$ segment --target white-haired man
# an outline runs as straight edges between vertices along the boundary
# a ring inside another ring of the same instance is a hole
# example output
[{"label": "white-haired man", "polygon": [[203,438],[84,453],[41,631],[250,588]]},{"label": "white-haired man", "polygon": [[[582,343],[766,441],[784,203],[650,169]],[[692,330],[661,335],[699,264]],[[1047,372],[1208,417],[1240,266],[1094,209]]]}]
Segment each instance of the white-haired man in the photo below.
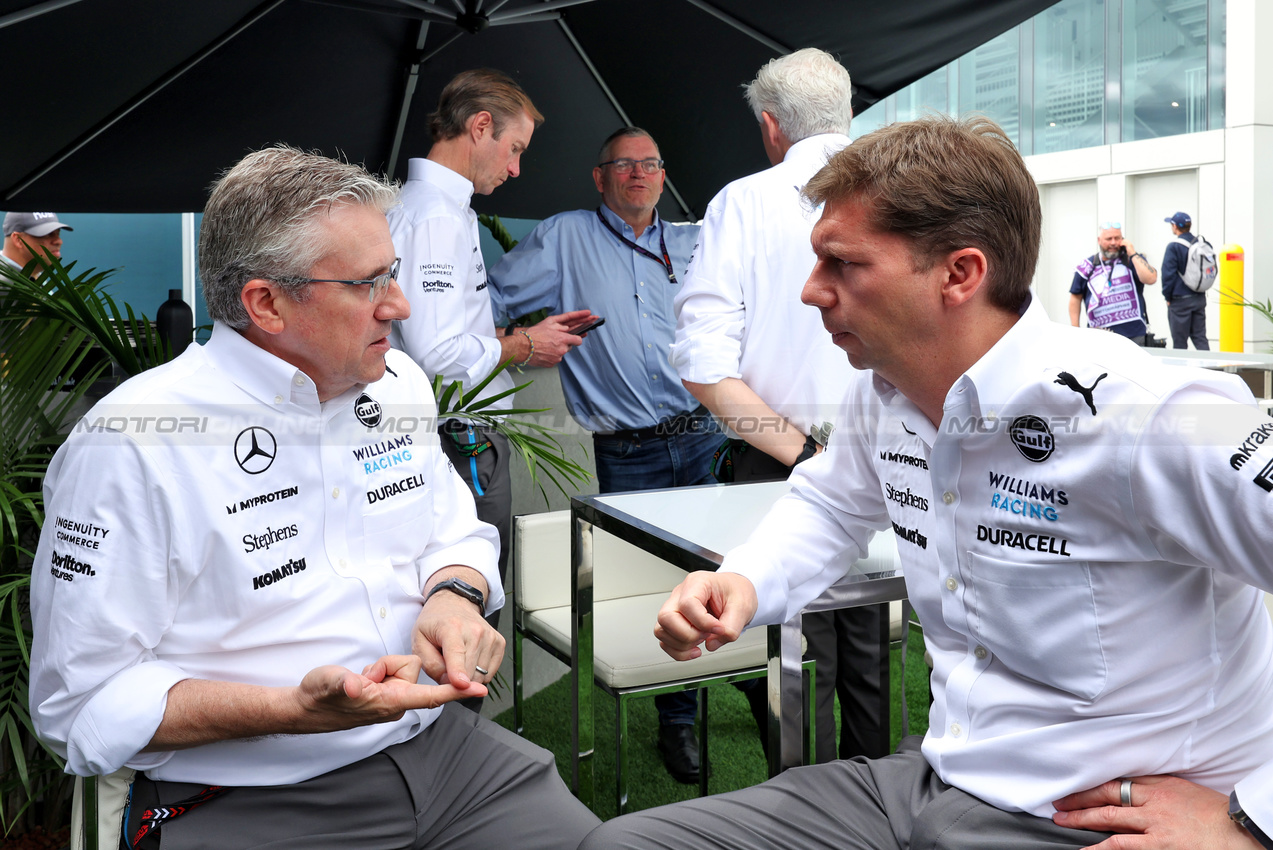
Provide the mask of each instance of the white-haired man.
[{"label": "white-haired man", "polygon": [[[735,482],[785,479],[795,464],[814,455],[854,370],[822,330],[818,310],[800,303],[800,289],[816,261],[809,242],[817,213],[802,202],[800,190],[834,153],[846,146],[852,114],[850,76],[843,66],[822,50],[808,48],[769,61],[746,88],[746,97],[760,125],[762,143],[772,167],[729,184],[710,203],[683,287],[675,300],[678,322],[671,361],[688,389],[736,435],[723,465]],[[804,621],[809,655],[816,660],[817,761],[857,755],[881,755],[888,751],[889,731],[880,718],[881,692],[888,659],[880,650],[882,617],[876,608],[807,614]],[[837,751],[833,705],[838,691],[841,703],[841,742]]]}]

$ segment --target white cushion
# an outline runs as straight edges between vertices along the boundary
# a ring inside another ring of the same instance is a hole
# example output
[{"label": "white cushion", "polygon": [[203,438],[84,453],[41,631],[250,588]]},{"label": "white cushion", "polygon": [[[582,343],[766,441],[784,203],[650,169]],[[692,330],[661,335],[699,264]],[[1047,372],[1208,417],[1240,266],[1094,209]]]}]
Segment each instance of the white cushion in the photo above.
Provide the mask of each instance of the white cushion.
[{"label": "white cushion", "polygon": [[[564,510],[516,517],[515,523],[515,594],[518,606],[527,611],[570,605],[570,511]],[[666,594],[685,578],[685,571],[598,528],[593,528],[594,604],[604,600],[653,593]]]},{"label": "white cushion", "polygon": [[[653,633],[659,610],[667,595],[659,593],[602,602],[594,605],[594,677],[613,688],[626,688],[707,676],[750,667],[763,667],[766,663],[766,629],[762,627],[746,630],[739,640],[690,661],[682,662],[674,660],[663,651]],[[571,613],[568,606],[536,611],[528,617],[528,628],[562,653],[568,654],[570,650]]]}]

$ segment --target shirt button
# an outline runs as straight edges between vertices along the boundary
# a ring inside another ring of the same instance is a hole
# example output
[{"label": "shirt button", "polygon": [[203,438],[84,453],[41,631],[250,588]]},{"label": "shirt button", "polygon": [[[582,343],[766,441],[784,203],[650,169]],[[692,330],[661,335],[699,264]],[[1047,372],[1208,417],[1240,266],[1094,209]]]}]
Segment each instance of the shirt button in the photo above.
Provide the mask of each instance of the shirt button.
[{"label": "shirt button", "polygon": [[951,723],[950,730],[953,737],[958,738],[962,735],[962,729],[959,723]]},{"label": "shirt button", "polygon": [[657,374],[652,375],[652,377],[653,380],[657,380],[659,379],[659,375]]},{"label": "shirt button", "polygon": [[987,658],[989,654],[987,650],[981,646],[977,646],[974,652],[975,657],[980,660],[983,660]]},{"label": "shirt button", "polygon": [[294,383],[298,386],[303,386],[305,383],[305,378],[301,375],[297,375],[294,379]]},{"label": "shirt button", "polygon": [[640,281],[639,284],[640,286],[644,286],[646,284],[642,281]]},{"label": "shirt button", "polygon": [[341,558],[343,559],[339,559],[339,566],[344,569],[347,565],[347,563],[346,559]]},{"label": "shirt button", "polygon": [[644,318],[648,318],[648,313],[643,313],[642,316]]},{"label": "shirt button", "polygon": [[387,611],[385,607],[380,607],[379,611],[379,615],[383,620],[387,615]]},{"label": "shirt button", "polygon": [[957,581],[953,577],[947,579],[945,583],[948,590],[953,591],[957,589],[958,585]]},{"label": "shirt button", "polygon": [[332,491],[332,496],[334,499],[339,498],[340,492],[340,487],[335,487]]},{"label": "shirt button", "polygon": [[985,418],[988,421],[994,421],[997,416],[996,412],[993,409],[986,411]]},{"label": "shirt button", "polygon": [[283,403],[284,399],[282,395],[276,395],[274,399],[274,404],[279,404]]},{"label": "shirt button", "polygon": [[647,344],[647,349],[648,349],[652,348],[652,344]]},{"label": "shirt button", "polygon": [[947,491],[943,493],[942,498],[944,503],[948,505],[953,504],[956,499],[955,495],[951,491]]}]

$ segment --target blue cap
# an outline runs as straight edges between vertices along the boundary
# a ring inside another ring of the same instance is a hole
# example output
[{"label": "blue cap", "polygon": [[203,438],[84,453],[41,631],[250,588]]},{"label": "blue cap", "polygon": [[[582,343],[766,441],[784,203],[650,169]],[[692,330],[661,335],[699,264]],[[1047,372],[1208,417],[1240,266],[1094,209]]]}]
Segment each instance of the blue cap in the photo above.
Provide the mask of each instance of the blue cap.
[{"label": "blue cap", "polygon": [[1183,212],[1177,212],[1170,217],[1164,219],[1165,222],[1169,222],[1175,224],[1178,228],[1182,228],[1191,225],[1191,219],[1189,215]]}]

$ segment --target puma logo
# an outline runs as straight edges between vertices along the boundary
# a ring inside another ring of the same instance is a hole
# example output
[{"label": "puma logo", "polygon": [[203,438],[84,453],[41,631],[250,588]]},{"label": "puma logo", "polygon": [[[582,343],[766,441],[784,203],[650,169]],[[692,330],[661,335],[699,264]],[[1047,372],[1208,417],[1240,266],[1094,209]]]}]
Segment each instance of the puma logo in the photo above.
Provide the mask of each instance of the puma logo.
[{"label": "puma logo", "polygon": [[1061,371],[1054,383],[1065,386],[1071,390],[1081,395],[1095,416],[1098,412],[1093,400],[1093,392],[1100,381],[1107,377],[1107,373],[1102,373],[1090,387],[1083,387],[1071,373]]}]

